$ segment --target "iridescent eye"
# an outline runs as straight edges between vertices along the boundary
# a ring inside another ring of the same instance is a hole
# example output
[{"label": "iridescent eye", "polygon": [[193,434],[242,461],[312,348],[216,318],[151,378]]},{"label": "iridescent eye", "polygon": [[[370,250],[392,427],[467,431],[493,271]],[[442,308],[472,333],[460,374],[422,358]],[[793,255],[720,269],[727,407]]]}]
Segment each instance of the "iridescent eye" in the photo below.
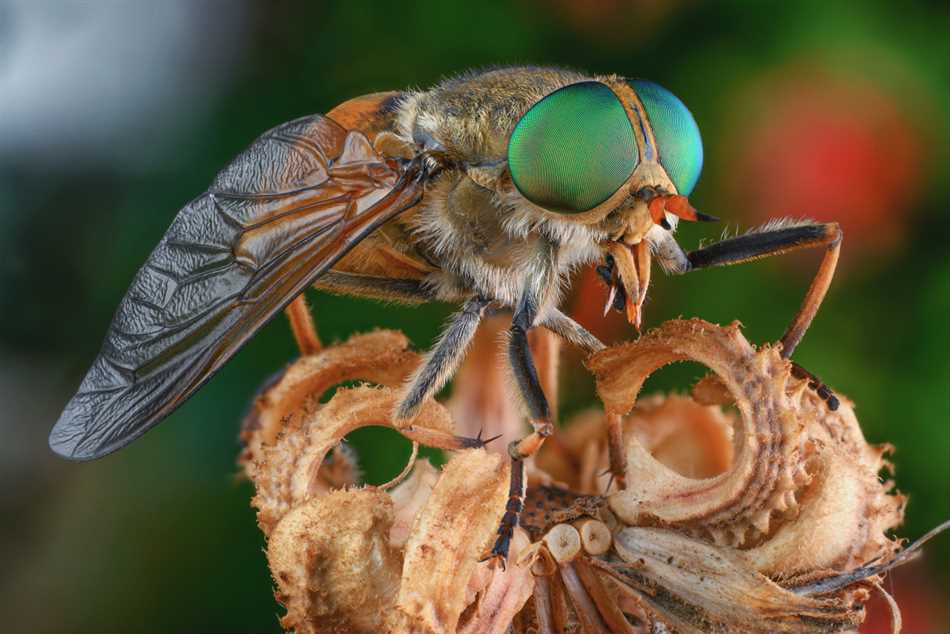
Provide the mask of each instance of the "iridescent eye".
[{"label": "iridescent eye", "polygon": [[569,85],[548,95],[536,104],[521,118],[511,135],[508,147],[508,163],[513,182],[523,196],[540,207],[562,213],[577,213],[590,210],[606,200],[623,185],[632,173],[639,159],[635,137],[625,109],[611,89],[602,83],[590,81]]},{"label": "iridescent eye", "polygon": [[691,193],[697,182],[701,171],[703,160],[703,147],[698,127],[692,115],[683,103],[674,95],[664,88],[652,82],[641,80],[635,80],[630,82],[643,104],[652,127],[658,148],[659,160],[675,186],[679,194],[687,196]]}]

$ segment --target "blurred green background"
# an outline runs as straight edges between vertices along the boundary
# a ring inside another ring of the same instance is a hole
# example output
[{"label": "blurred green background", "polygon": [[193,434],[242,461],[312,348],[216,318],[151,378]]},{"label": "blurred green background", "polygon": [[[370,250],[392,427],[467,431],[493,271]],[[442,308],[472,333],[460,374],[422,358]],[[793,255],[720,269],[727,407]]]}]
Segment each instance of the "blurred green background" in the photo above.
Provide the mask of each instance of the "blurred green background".
[{"label": "blurred green background", "polygon": [[[143,440],[104,461],[78,465],[55,459],[47,449],[46,434],[96,353],[118,301],[137,269],[182,205],[209,185],[216,172],[263,130],[301,115],[328,110],[349,97],[374,91],[425,86],[465,69],[495,64],[538,63],[649,78],[669,87],[692,109],[705,139],[706,167],[691,201],[700,209],[718,215],[732,232],[783,214],[840,220],[845,230],[844,256],[829,297],[795,358],[853,400],[869,440],[895,444],[896,481],[911,498],[903,536],[915,537],[950,516],[950,214],[946,202],[950,180],[950,6],[940,2],[829,2],[566,1],[374,3],[122,2],[0,0],[0,525],[0,632],[278,632],[277,613],[247,484],[236,480],[237,425],[257,385],[295,355],[283,318],[266,327],[207,387]],[[783,331],[818,264],[817,253],[670,279],[657,274],[646,314],[647,326],[681,314],[721,322],[741,319],[752,342],[775,340]],[[419,348],[430,344],[451,307],[397,308],[310,293],[319,329],[327,342],[379,326],[403,329]],[[950,595],[950,538],[929,545],[923,562],[888,583],[905,607],[905,632],[948,632],[939,601]],[[371,482],[396,472],[409,447],[364,432],[353,439]],[[609,339],[634,336],[615,322],[596,323],[604,291],[587,286],[567,301],[572,311]],[[564,408],[568,413],[593,402],[589,383],[569,356]],[[679,240],[688,248],[718,237],[724,226],[683,226]],[[657,375],[657,387],[685,387],[683,372]]]}]

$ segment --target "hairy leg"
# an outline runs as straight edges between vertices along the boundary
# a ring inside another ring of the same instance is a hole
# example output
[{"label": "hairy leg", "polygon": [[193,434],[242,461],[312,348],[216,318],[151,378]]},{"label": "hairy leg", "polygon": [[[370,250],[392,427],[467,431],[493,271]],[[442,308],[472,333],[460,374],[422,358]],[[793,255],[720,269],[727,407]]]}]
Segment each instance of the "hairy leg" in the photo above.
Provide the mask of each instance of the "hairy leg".
[{"label": "hairy leg", "polygon": [[411,279],[385,278],[359,274],[334,271],[330,270],[320,277],[314,284],[314,288],[332,293],[400,303],[413,304],[425,303],[435,299],[431,290],[422,281]]},{"label": "hairy leg", "polygon": [[[378,277],[344,272],[328,271],[315,282],[314,288],[332,293],[410,304],[423,303],[434,299],[430,290],[417,280]],[[314,354],[322,348],[305,296],[302,292],[285,309],[295,339],[302,355]]]},{"label": "hairy leg", "polygon": [[312,355],[320,351],[322,347],[310,310],[303,292],[286,307],[285,311],[291,326],[292,333],[302,356]]},{"label": "hairy leg", "polygon": [[559,336],[589,353],[597,352],[604,349],[605,345],[594,335],[573,319],[556,308],[551,308],[546,311],[545,316],[540,320],[539,325],[544,326]]},{"label": "hairy leg", "polygon": [[414,416],[425,399],[437,392],[450,379],[475,333],[490,300],[480,297],[474,297],[466,302],[460,312],[455,314],[419,369],[414,374],[410,380],[396,412],[396,417],[400,419],[408,419]]},{"label": "hairy leg", "polygon": [[[513,533],[524,505],[525,483],[524,460],[537,452],[545,441],[555,431],[548,402],[541,385],[528,342],[527,332],[536,325],[540,307],[554,287],[556,280],[553,268],[553,250],[540,252],[537,262],[537,271],[528,277],[522,296],[515,309],[509,334],[508,357],[517,386],[527,408],[534,431],[520,440],[511,443],[508,449],[511,460],[511,475],[508,501],[506,511],[498,530],[498,535],[489,557],[505,563]],[[555,317],[555,323],[565,324]]]},{"label": "hairy leg", "polygon": [[[402,419],[412,418],[418,411],[425,399],[441,389],[454,372],[479,324],[489,300],[476,297],[467,301],[460,312],[455,315],[426,359],[410,380],[396,412],[396,417]],[[431,290],[419,280],[378,277],[344,272],[330,271],[322,276],[314,285],[317,289],[333,293],[410,304],[426,303],[435,299]],[[458,440],[467,446],[481,446],[485,443],[480,439],[462,439]]]}]

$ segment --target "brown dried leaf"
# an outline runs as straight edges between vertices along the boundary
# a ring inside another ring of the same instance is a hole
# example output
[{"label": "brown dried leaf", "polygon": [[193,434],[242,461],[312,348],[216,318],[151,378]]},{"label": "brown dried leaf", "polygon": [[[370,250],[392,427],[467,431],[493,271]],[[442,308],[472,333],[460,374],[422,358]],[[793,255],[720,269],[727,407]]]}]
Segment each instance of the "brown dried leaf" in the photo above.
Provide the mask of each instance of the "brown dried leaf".
[{"label": "brown dried leaf", "polygon": [[477,598],[475,608],[469,618],[459,629],[460,634],[502,634],[506,633],[514,618],[522,609],[533,593],[535,584],[530,565],[522,565],[517,563],[522,552],[529,547],[529,540],[523,530],[516,530],[512,539],[509,563],[505,569],[497,565],[489,571],[489,580]]},{"label": "brown dried leaf", "polygon": [[389,492],[395,508],[395,518],[390,533],[390,544],[394,547],[400,548],[404,547],[409,535],[418,512],[422,509],[428,500],[441,474],[428,460],[417,461],[411,476],[394,488]]}]

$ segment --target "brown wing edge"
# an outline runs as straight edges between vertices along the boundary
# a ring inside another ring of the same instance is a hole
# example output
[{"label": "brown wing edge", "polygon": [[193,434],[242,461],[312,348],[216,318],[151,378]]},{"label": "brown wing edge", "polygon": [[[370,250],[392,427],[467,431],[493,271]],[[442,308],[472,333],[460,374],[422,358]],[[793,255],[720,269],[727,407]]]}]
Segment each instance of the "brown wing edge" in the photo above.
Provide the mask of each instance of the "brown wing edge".
[{"label": "brown wing edge", "polygon": [[[265,310],[246,318],[211,313],[207,318],[199,321],[197,328],[206,334],[200,346],[177,355],[158,370],[139,379],[133,369],[124,367],[110,359],[105,345],[76,395],[70,401],[50,433],[49,444],[54,453],[71,460],[82,461],[100,458],[129,444],[160,422],[192,395],[249,340],[251,336],[365,237],[385,222],[418,203],[422,196],[427,173],[426,162],[421,158],[399,166],[399,178],[388,193],[355,217],[344,219],[334,231],[328,244],[317,250],[325,255],[315,260],[311,257],[308,271],[283,287],[279,296],[268,297]],[[133,301],[128,294],[122,303]],[[109,333],[117,326],[115,319]],[[214,335],[209,343],[207,333]],[[252,279],[248,286],[257,286]]]}]

